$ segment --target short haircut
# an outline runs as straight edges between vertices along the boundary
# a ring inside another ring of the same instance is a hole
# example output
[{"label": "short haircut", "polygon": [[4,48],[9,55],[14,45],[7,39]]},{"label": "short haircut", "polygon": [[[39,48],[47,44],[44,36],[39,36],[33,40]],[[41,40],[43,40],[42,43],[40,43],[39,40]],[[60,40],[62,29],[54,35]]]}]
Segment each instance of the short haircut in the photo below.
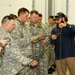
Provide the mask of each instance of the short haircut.
[{"label": "short haircut", "polygon": [[49,18],[54,19],[54,16],[50,15],[48,19],[51,19]]},{"label": "short haircut", "polygon": [[38,15],[39,14],[38,11],[34,10],[33,10],[29,13],[32,14],[34,13]]},{"label": "short haircut", "polygon": [[20,8],[18,11],[18,16],[22,13],[28,12],[29,14],[29,10],[25,8]]},{"label": "short haircut", "polygon": [[8,21],[13,20],[15,19],[11,16],[9,15],[5,15],[7,16],[4,16],[1,22],[3,24],[7,22]]},{"label": "short haircut", "polygon": [[37,16],[42,17],[42,14],[38,13],[40,14]]},{"label": "short haircut", "polygon": [[9,16],[13,17],[15,19],[18,17],[14,14],[10,14]]}]

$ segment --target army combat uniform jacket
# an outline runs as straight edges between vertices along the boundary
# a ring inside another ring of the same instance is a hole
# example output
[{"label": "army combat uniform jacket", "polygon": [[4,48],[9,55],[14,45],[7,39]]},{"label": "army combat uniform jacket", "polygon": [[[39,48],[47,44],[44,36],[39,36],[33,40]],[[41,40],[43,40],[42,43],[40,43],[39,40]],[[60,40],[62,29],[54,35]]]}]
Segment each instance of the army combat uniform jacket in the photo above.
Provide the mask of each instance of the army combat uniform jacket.
[{"label": "army combat uniform jacket", "polygon": [[26,65],[32,61],[32,59],[27,58],[22,55],[19,51],[20,51],[17,45],[14,41],[10,35],[6,30],[1,27],[0,28],[0,37],[1,41],[3,39],[8,39],[9,41],[9,42],[5,47],[3,51],[2,60],[2,64],[0,68],[2,71],[1,70],[0,75],[14,75],[20,70],[24,67],[21,66],[23,65],[21,64]]}]

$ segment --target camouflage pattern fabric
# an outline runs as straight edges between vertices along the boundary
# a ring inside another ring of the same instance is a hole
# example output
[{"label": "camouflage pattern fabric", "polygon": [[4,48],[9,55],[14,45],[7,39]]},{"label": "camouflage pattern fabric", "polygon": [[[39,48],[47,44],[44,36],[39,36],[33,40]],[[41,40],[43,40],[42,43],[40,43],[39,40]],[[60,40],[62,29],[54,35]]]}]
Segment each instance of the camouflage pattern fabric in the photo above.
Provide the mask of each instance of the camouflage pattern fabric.
[{"label": "camouflage pattern fabric", "polygon": [[48,63],[47,59],[48,61],[47,56],[47,55],[44,48],[41,43],[41,41],[37,38],[41,35],[44,34],[45,36],[45,31],[43,26],[41,26],[35,25],[34,27],[34,25],[30,23],[29,25],[29,29],[31,38],[34,37],[38,40],[37,41],[36,43],[32,43],[32,48],[33,58],[37,60],[39,64],[34,68],[32,69],[33,75],[48,75],[47,70],[48,66],[47,61]]},{"label": "camouflage pattern fabric", "polygon": [[23,56],[20,52],[19,48],[15,42],[7,31],[1,27],[0,28],[0,39],[2,40],[6,38],[8,38],[9,42],[5,47],[3,51],[5,51],[1,54],[4,56],[0,59],[2,59],[1,63],[2,61],[1,65],[2,64],[0,67],[1,70],[0,75],[15,75],[18,71],[22,69],[24,67],[21,65],[27,65],[33,60],[28,58],[27,58]]},{"label": "camouflage pattern fabric", "polygon": [[30,35],[29,32],[27,28],[28,27],[26,27],[21,23],[17,20],[15,22],[16,27],[11,34],[11,35],[16,42],[20,49],[20,51],[23,55],[28,57],[31,56],[32,53],[31,50]]},{"label": "camouflage pattern fabric", "polygon": [[[27,25],[20,23],[17,19],[15,22],[16,28],[15,29],[11,34],[11,35],[16,42],[19,47],[20,51],[23,56],[28,58],[32,58],[32,53],[30,39],[30,34],[28,29],[28,25]],[[30,67],[28,66],[26,67],[22,70],[22,75],[30,75],[31,73],[30,71],[29,73],[30,69]],[[29,70],[28,70],[28,69],[29,69]]]},{"label": "camouflage pattern fabric", "polygon": [[55,63],[55,56],[54,49],[54,45],[50,44],[49,41],[49,40],[51,33],[52,29],[57,25],[53,24],[51,25],[47,23],[45,26],[46,33],[47,41],[48,45],[46,46],[48,50],[49,60],[49,66],[50,66]]}]

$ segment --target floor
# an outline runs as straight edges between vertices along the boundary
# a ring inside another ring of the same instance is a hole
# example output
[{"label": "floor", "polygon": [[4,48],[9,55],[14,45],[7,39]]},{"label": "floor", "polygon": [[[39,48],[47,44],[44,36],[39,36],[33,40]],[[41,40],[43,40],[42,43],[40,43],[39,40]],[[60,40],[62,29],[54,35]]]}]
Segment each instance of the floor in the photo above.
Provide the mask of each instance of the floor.
[{"label": "floor", "polygon": [[[57,72],[52,73],[54,74],[48,74],[51,75],[57,75]],[[69,71],[67,71],[66,75],[69,75]]]}]

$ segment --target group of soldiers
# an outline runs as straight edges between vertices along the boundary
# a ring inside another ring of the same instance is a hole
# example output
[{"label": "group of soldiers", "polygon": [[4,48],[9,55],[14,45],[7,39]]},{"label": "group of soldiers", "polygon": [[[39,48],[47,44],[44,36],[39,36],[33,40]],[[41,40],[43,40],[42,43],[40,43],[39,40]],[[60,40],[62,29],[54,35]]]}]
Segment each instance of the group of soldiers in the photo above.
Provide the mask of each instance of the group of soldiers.
[{"label": "group of soldiers", "polygon": [[[8,15],[7,15],[3,18],[1,23],[2,23],[1,27],[0,28],[0,38],[1,42],[0,47],[1,48],[0,51],[0,75],[48,75],[48,68],[52,66],[54,64],[55,64],[54,47],[54,45],[50,44],[49,39],[51,34],[51,30],[55,27],[54,18],[53,16],[49,16],[48,22],[47,24],[43,24],[42,21],[42,15],[37,12],[39,11],[33,10],[29,13],[29,10],[25,8],[20,8],[18,11],[18,17],[12,14]],[[30,17],[29,15],[30,13]]]}]

